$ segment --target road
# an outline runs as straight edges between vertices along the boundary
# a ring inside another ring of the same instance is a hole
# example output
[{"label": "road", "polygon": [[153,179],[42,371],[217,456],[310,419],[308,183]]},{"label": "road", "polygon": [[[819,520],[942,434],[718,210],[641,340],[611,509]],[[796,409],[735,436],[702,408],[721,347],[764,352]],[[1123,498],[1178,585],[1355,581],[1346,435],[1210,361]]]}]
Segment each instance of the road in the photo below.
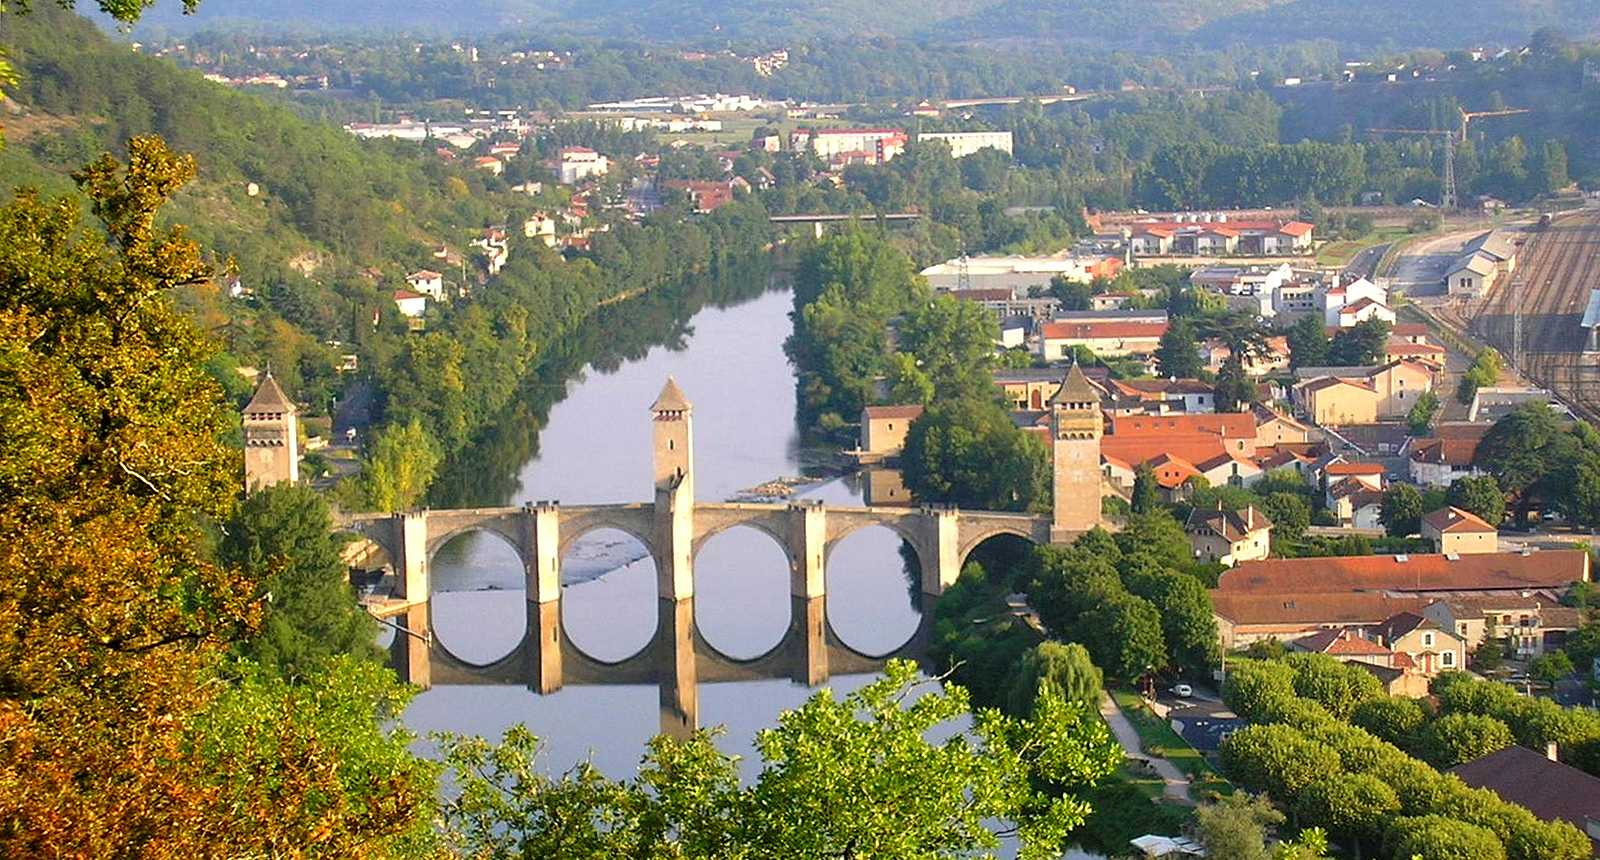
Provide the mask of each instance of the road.
[{"label": "road", "polygon": [[1586,334],[1579,324],[1591,290],[1600,288],[1600,211],[1586,210],[1560,217],[1547,229],[1531,231],[1519,255],[1516,272],[1510,278],[1502,278],[1471,311],[1473,330],[1508,356],[1513,355],[1516,312],[1520,308],[1523,356],[1518,369],[1536,385],[1550,389],[1579,415],[1591,421],[1600,421],[1600,366],[1594,353],[1585,354]]}]

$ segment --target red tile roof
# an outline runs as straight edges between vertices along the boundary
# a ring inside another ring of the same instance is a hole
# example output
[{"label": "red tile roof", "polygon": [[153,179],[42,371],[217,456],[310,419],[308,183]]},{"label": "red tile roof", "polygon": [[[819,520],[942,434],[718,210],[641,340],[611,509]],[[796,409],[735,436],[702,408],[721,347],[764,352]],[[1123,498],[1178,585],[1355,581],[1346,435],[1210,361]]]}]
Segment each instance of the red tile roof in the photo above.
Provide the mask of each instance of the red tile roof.
[{"label": "red tile roof", "polygon": [[1137,415],[1113,416],[1107,434],[1124,436],[1145,435],[1173,436],[1183,434],[1213,434],[1224,438],[1241,439],[1255,439],[1256,425],[1253,415],[1246,413],[1217,413],[1213,414],[1174,415],[1163,416]]},{"label": "red tile roof", "polygon": [[1223,437],[1212,434],[1183,434],[1171,436],[1133,435],[1118,435],[1103,436],[1101,440],[1101,454],[1132,464],[1139,464],[1155,460],[1163,455],[1171,455],[1192,464],[1209,460],[1225,453]]},{"label": "red tile roof", "polygon": [[1347,628],[1323,630],[1295,640],[1292,644],[1297,649],[1339,656],[1387,656],[1391,654],[1389,649],[1361,636],[1354,631]]},{"label": "red tile roof", "polygon": [[1435,437],[1414,440],[1411,447],[1410,458],[1416,462],[1447,465],[1464,468],[1472,464],[1478,445],[1493,425],[1487,424],[1470,424],[1448,423],[1435,428]]},{"label": "red tile roof", "polygon": [[1375,463],[1343,462],[1330,464],[1325,470],[1328,475],[1341,476],[1364,475],[1384,475],[1387,469],[1381,464]]},{"label": "red tile roof", "polygon": [[1321,591],[1386,590],[1401,591],[1453,591],[1514,589],[1565,588],[1573,582],[1589,580],[1589,555],[1581,550],[1549,550],[1530,553],[1496,553],[1465,555],[1453,560],[1438,554],[1399,556],[1365,556],[1268,560],[1244,562],[1221,575],[1219,590],[1263,594],[1288,594]]},{"label": "red tile roof", "polygon": [[1407,595],[1391,595],[1375,592],[1313,592],[1301,594],[1257,594],[1218,589],[1209,591],[1215,614],[1237,625],[1266,625],[1289,624],[1339,626],[1376,624],[1398,612],[1422,608],[1427,603],[1423,598]]},{"label": "red tile roof", "polygon": [[1442,533],[1497,533],[1498,528],[1470,512],[1451,506],[1431,512],[1422,518],[1422,525]]},{"label": "red tile roof", "polygon": [[1041,328],[1042,337],[1047,340],[1081,340],[1115,338],[1133,339],[1138,338],[1158,339],[1167,331],[1168,323],[1154,323],[1109,321],[1089,323],[1065,322],[1046,322]]}]

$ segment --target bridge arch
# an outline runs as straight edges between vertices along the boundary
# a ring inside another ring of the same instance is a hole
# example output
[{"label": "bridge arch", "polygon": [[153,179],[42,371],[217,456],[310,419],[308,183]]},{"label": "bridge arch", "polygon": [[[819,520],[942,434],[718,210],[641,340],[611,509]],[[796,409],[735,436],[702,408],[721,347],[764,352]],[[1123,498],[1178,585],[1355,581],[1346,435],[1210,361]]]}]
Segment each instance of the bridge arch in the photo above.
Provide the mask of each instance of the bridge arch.
[{"label": "bridge arch", "polygon": [[1033,546],[1040,545],[1037,537],[1032,529],[1021,525],[1003,524],[986,528],[969,536],[965,536],[958,550],[958,570],[965,568],[973,553],[983,544],[995,538],[1015,537]]},{"label": "bridge arch", "polygon": [[[558,542],[557,570],[563,578],[577,573],[581,577],[560,588],[559,610],[563,648],[597,667],[616,668],[650,652],[660,633],[660,559],[651,544],[649,531],[627,517],[583,516],[571,530],[563,526]],[[574,555],[587,541],[600,550],[596,556]],[[643,553],[636,556],[622,548],[636,546]],[[594,575],[582,576],[585,567]]]},{"label": "bridge arch", "polygon": [[694,620],[696,631],[706,648],[720,658],[738,664],[759,660],[781,648],[793,625],[794,611],[791,598],[796,572],[796,559],[784,536],[771,520],[759,518],[721,522],[694,541],[692,565],[694,584]]}]

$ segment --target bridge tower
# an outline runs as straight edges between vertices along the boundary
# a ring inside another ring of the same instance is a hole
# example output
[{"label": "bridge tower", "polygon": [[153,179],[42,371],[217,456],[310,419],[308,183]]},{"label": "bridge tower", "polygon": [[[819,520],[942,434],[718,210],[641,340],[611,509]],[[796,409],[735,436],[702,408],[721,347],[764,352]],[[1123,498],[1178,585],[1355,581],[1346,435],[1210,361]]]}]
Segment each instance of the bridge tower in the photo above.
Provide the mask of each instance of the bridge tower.
[{"label": "bridge tower", "polygon": [[294,483],[298,481],[298,428],[297,409],[268,370],[252,398],[243,411],[242,426],[244,440],[245,484],[247,491],[253,491],[280,483]]},{"label": "bridge tower", "polygon": [[659,576],[658,595],[662,600],[681,600],[692,596],[691,550],[694,532],[693,520],[694,500],[692,442],[692,406],[673,378],[669,376],[658,397],[650,408],[653,416],[654,505],[656,561]]},{"label": "bridge tower", "polygon": [[1053,515],[1051,533],[1051,543],[1063,543],[1101,523],[1101,491],[1100,454],[1102,429],[1101,397],[1074,361],[1060,387],[1050,400],[1053,459]]}]

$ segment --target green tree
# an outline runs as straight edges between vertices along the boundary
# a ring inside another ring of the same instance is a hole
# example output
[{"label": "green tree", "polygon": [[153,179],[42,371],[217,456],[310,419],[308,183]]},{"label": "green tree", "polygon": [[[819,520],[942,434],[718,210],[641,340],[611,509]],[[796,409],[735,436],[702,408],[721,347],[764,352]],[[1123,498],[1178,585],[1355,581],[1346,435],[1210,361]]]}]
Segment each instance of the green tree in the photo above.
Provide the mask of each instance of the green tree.
[{"label": "green tree", "polygon": [[1479,388],[1492,386],[1497,383],[1501,370],[1502,360],[1498,352],[1492,348],[1486,348],[1475,356],[1473,363],[1463,375],[1457,390],[1457,399],[1464,404],[1471,404]]},{"label": "green tree", "polygon": [[1045,641],[1025,653],[1014,675],[1007,709],[1014,717],[1031,715],[1042,686],[1048,685],[1070,703],[1082,703],[1097,710],[1102,690],[1102,675],[1082,644]]},{"label": "green tree", "polygon": [[[1493,476],[1500,488],[1516,500],[1517,522],[1524,522],[1535,495],[1552,489],[1547,485],[1551,476],[1559,474],[1561,465],[1578,459],[1577,439],[1566,431],[1556,413],[1545,403],[1530,403],[1519,407],[1496,422],[1480,443],[1474,458],[1474,463]],[[1563,494],[1557,489],[1548,495],[1559,497]]]},{"label": "green tree", "polygon": [[1050,487],[1048,456],[1042,441],[1018,428],[999,405],[987,400],[964,399],[937,402],[910,426],[902,458],[902,468],[907,486],[920,501],[949,503],[972,509],[1029,511],[1043,508],[1048,502]]},{"label": "green tree", "polygon": [[935,393],[934,383],[925,370],[919,365],[915,356],[904,352],[898,352],[893,356],[889,372],[890,387],[889,400],[895,404],[914,404],[925,405],[933,400]]},{"label": "green tree", "polygon": [[1409,746],[1411,737],[1424,723],[1426,716],[1420,704],[1415,700],[1392,696],[1380,696],[1362,701],[1354,707],[1350,719],[1352,724],[1366,730],[1382,740],[1401,746]]},{"label": "green tree", "polygon": [[1347,719],[1360,703],[1383,695],[1383,690],[1375,676],[1356,665],[1342,662],[1322,654],[1296,654],[1285,659],[1295,673],[1293,685],[1296,694],[1319,703],[1338,719]]},{"label": "green tree", "polygon": [[1295,798],[1308,786],[1326,779],[1331,774],[1339,772],[1340,759],[1337,753],[1325,744],[1309,739],[1290,727],[1279,725],[1253,725],[1231,734],[1221,745],[1221,759],[1224,773],[1245,787],[1257,791],[1265,791],[1276,798]]},{"label": "green tree", "polygon": [[1413,816],[1395,819],[1384,838],[1385,852],[1396,858],[1414,858],[1418,860],[1505,860],[1506,852],[1503,844],[1493,831],[1442,815]]},{"label": "green tree", "polygon": [[1380,519],[1390,537],[1403,537],[1414,534],[1420,529],[1421,518],[1425,513],[1422,509],[1422,499],[1420,491],[1413,485],[1396,483],[1384,491],[1381,504]]},{"label": "green tree", "polygon": [[1390,324],[1378,318],[1373,318],[1340,330],[1330,341],[1327,358],[1331,366],[1361,366],[1372,365],[1382,358],[1391,328]]},{"label": "green tree", "polygon": [[1239,412],[1255,400],[1255,386],[1244,369],[1247,363],[1268,354],[1267,333],[1259,318],[1250,313],[1232,312],[1206,318],[1199,332],[1206,337],[1218,340],[1229,352],[1218,375],[1215,395],[1217,412]]},{"label": "green tree", "polygon": [[998,328],[993,315],[979,304],[946,296],[941,296],[911,308],[896,328],[901,349],[915,356],[919,367],[933,383],[937,397],[944,399],[993,399],[996,392],[990,370],[993,364],[994,344],[998,338]]},{"label": "green tree", "polygon": [[1424,758],[1440,769],[1450,768],[1513,745],[1516,741],[1506,723],[1492,717],[1465,713],[1450,713],[1426,724],[1418,734],[1418,744]]},{"label": "green tree", "polygon": [[1314,314],[1308,314],[1296,320],[1288,329],[1287,340],[1290,351],[1290,360],[1292,368],[1328,366],[1329,342],[1321,316]]},{"label": "green tree", "polygon": [[1595,658],[1600,656],[1600,621],[1590,621],[1569,635],[1563,649],[1576,666],[1585,670],[1592,666]]},{"label": "green tree", "polygon": [[369,615],[356,607],[333,534],[328,508],[319,494],[307,487],[281,484],[253,493],[239,506],[225,528],[218,554],[225,564],[248,572],[265,585],[268,603],[259,632],[236,647],[238,652],[267,671],[293,681],[305,679],[338,653],[375,660],[382,656],[374,643],[377,630]]},{"label": "green tree", "polygon": [[1196,577],[1169,571],[1160,571],[1138,583],[1128,582],[1129,590],[1151,602],[1159,612],[1163,639],[1167,650],[1167,664],[1201,675],[1208,675],[1210,670],[1220,664],[1222,656],[1210,597],[1204,585]]},{"label": "green tree", "polygon": [[988,709],[975,714],[974,729],[937,744],[926,740],[930,729],[969,713],[967,692],[956,685],[921,694],[915,665],[894,660],[881,679],[840,700],[824,689],[756,737],[763,768],[750,785],[741,787],[733,758],[717,750],[705,731],[681,741],[659,736],[653,743],[636,780],[612,784],[587,767],[553,781],[533,767],[538,741],[521,729],[511,731],[497,748],[475,738],[447,738],[446,759],[461,790],[444,808],[447,830],[462,856],[593,856],[596,851],[625,856],[962,857],[998,846],[993,820],[1021,837],[1023,858],[1049,858],[1090,809],[1079,795],[1114,770],[1120,754],[1104,725],[1081,704],[1069,704],[1046,684],[1030,719],[1018,720]]},{"label": "green tree", "polygon": [[1389,785],[1372,775],[1341,773],[1313,782],[1305,788],[1296,800],[1295,807],[1300,820],[1326,827],[1332,835],[1348,839],[1358,857],[1362,855],[1361,847],[1378,839],[1401,808],[1399,797]]},{"label": "green tree", "polygon": [[1113,593],[1097,606],[1081,616],[1080,623],[1088,630],[1096,631],[1086,644],[1096,662],[1109,676],[1125,683],[1133,683],[1168,664],[1168,654],[1163,636],[1161,615],[1149,601],[1123,591]]},{"label": "green tree", "polygon": [[412,419],[409,423],[388,428],[378,435],[360,473],[344,493],[346,500],[360,509],[375,511],[401,511],[413,509],[421,502],[442,458],[437,444],[418,419]]},{"label": "green tree", "polygon": [[1530,664],[1529,673],[1534,677],[1553,685],[1557,682],[1572,675],[1575,670],[1573,662],[1565,651],[1557,650],[1542,655],[1534,659]]},{"label": "green tree", "polygon": [[1197,344],[1197,334],[1193,324],[1187,317],[1177,317],[1172,320],[1162,337],[1155,353],[1159,376],[1171,378],[1190,379],[1198,377],[1203,369]]},{"label": "green tree", "polygon": [[1505,497],[1494,477],[1486,476],[1469,476],[1457,479],[1449,487],[1446,499],[1448,504],[1476,515],[1492,525],[1498,525],[1505,517]]},{"label": "green tree", "polygon": [[1116,542],[1123,555],[1143,554],[1151,558],[1159,566],[1176,570],[1186,570],[1193,564],[1193,556],[1188,537],[1181,524],[1165,509],[1157,509],[1150,513],[1130,515],[1122,530],[1115,535]]},{"label": "green tree", "polygon": [[1297,493],[1281,492],[1272,492],[1262,499],[1262,511],[1273,524],[1272,541],[1281,553],[1284,544],[1297,542],[1303,537],[1311,522],[1311,508],[1303,495]]},{"label": "green tree", "polygon": [[1412,406],[1407,415],[1407,422],[1412,436],[1422,436],[1427,433],[1441,405],[1438,397],[1431,391],[1425,391]]},{"label": "green tree", "polygon": [[1237,860],[1269,860],[1273,855],[1267,847],[1267,831],[1284,823],[1286,817],[1275,808],[1267,798],[1245,792],[1234,792],[1202,805],[1195,810],[1195,827],[1197,837],[1207,850],[1207,856],[1233,858]]},{"label": "green tree", "polygon": [[1146,514],[1160,510],[1160,501],[1157,482],[1153,471],[1148,464],[1140,464],[1135,471],[1135,479],[1131,494],[1131,506],[1134,514]]}]

